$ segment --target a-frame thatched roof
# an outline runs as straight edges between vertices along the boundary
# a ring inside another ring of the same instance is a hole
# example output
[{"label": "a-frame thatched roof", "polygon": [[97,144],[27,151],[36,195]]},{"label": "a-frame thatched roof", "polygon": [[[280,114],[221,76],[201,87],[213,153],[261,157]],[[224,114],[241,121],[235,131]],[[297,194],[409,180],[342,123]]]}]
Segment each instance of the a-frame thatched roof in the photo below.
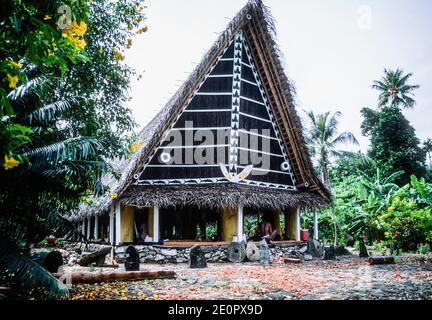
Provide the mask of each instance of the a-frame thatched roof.
[{"label": "a-frame thatched roof", "polygon": [[[206,207],[226,207],[240,204],[251,207],[280,209],[296,207],[305,208],[315,208],[327,205],[330,201],[330,194],[316,175],[305,143],[301,121],[296,111],[294,98],[295,90],[284,71],[282,54],[276,43],[276,33],[272,17],[261,0],[250,0],[244,8],[237,14],[204,57],[201,62],[177,92],[166,105],[139,135],[139,143],[144,146],[128,160],[119,161],[114,164],[122,174],[120,180],[116,180],[111,177],[106,178],[112,193],[96,200],[96,204],[83,206],[74,219],[81,219],[86,216],[105,213],[114,202],[135,206],[156,206],[165,207],[191,204]],[[261,77],[266,96],[281,136],[290,164],[295,183],[295,190],[285,190],[230,183],[223,184],[173,185],[157,185],[139,186],[134,183],[151,158],[163,139],[203,82],[206,76],[235,37],[240,31],[247,41],[249,49],[254,57],[256,68]],[[112,194],[116,195],[114,200]]]}]

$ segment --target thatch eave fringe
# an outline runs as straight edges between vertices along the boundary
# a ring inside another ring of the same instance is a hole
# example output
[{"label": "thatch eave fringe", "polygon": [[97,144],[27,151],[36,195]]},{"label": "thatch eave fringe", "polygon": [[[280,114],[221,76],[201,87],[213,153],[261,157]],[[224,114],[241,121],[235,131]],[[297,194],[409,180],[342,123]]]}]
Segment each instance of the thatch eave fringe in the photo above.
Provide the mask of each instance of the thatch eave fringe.
[{"label": "thatch eave fringe", "polygon": [[[313,210],[326,207],[330,204],[317,193],[293,191],[255,187],[236,184],[229,183],[224,184],[185,186],[151,186],[145,188],[137,187],[132,187],[116,201],[122,205],[126,206],[141,207],[155,207],[163,208],[193,206],[200,208],[212,209],[217,208],[221,209],[242,206],[260,210],[270,209],[283,211],[292,208],[299,208],[303,210]],[[96,205],[71,217],[71,221],[79,221],[90,216],[107,214],[110,209],[110,205]]]}]

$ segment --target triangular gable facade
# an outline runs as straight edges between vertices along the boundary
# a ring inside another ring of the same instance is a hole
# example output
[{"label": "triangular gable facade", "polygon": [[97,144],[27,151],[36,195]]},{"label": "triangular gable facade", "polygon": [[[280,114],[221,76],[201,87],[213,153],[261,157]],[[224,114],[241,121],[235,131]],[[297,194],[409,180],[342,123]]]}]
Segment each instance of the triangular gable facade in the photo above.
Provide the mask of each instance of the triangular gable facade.
[{"label": "triangular gable facade", "polygon": [[[285,145],[290,141],[284,142],[267,96],[262,77],[255,64],[256,59],[251,51],[248,41],[244,34],[240,29],[221,52],[191,97],[177,116],[145,164],[142,172],[135,177],[135,185],[171,185],[229,183],[233,181],[240,184],[281,189],[296,190],[296,181]],[[241,175],[246,170],[248,174]]]}]

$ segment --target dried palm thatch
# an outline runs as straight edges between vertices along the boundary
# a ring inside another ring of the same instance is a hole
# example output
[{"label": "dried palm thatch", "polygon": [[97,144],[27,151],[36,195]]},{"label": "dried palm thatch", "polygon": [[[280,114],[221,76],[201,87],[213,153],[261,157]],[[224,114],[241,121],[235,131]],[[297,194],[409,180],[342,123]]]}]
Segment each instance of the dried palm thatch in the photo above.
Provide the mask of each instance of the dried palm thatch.
[{"label": "dried palm thatch", "polygon": [[201,208],[228,208],[236,207],[240,205],[256,209],[276,209],[283,210],[291,208],[310,209],[323,206],[327,203],[317,194],[306,192],[296,192],[283,190],[264,188],[257,188],[245,185],[233,184],[217,184],[219,185],[175,186],[166,187],[162,186],[154,186],[143,189],[138,187],[131,188],[120,201],[123,205],[142,207],[151,207],[155,206],[164,208],[173,207],[195,206]]},{"label": "dried palm thatch", "polygon": [[[281,209],[289,207],[314,208],[326,205],[330,202],[331,195],[318,178],[314,170],[305,142],[301,121],[295,109],[295,88],[285,73],[283,56],[276,42],[276,32],[273,18],[261,0],[250,0],[244,8],[237,14],[204,57],[202,61],[166,105],[139,135],[139,143],[145,146],[129,159],[113,163],[122,173],[119,181],[108,175],[104,181],[119,198],[113,199],[108,194],[96,200],[96,204],[91,205],[83,204],[78,212],[72,216],[72,220],[80,220],[89,216],[105,214],[114,202],[119,201],[123,204],[146,207],[151,206],[166,207],[180,205],[194,205],[206,207],[223,207],[241,204],[252,207],[277,208]],[[284,190],[269,190],[264,188],[235,185],[189,186],[182,185],[173,187],[133,186],[133,177],[142,170],[146,162],[153,154],[163,135],[174,122],[179,112],[183,109],[223,50],[230,42],[239,30],[243,30],[250,43],[252,51],[257,55],[257,66],[263,76],[264,83],[269,83],[266,93],[273,108],[276,120],[284,136],[285,147],[289,153],[297,183],[301,186],[308,186],[307,190],[295,192]]]}]

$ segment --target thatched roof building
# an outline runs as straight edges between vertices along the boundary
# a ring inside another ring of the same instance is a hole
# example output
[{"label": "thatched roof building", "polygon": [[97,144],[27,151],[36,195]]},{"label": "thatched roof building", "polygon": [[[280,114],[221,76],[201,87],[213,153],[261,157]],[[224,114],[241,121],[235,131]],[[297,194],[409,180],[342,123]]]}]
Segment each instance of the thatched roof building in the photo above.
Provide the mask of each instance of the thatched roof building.
[{"label": "thatched roof building", "polygon": [[[234,18],[184,84],[167,104],[139,135],[140,149],[128,160],[120,161],[115,164],[121,173],[120,181],[106,176],[112,192],[96,200],[95,204],[82,206],[81,210],[72,218],[76,221],[89,220],[86,231],[100,229],[99,217],[108,216],[105,226],[111,225],[109,238],[115,243],[132,242],[138,238],[138,224],[147,229],[145,233],[155,241],[159,241],[159,219],[164,219],[161,210],[178,222],[166,223],[166,229],[172,229],[160,237],[189,238],[193,237],[193,230],[186,230],[184,224],[203,224],[189,216],[202,216],[205,221],[222,217],[220,237],[227,241],[235,234],[240,235],[244,232],[242,222],[244,207],[254,213],[265,211],[292,213],[302,209],[315,209],[330,204],[330,194],[315,174],[303,135],[303,128],[295,107],[294,88],[284,72],[282,57],[275,40],[276,34],[272,17],[260,0],[251,0]],[[224,214],[234,210],[237,221],[231,231]],[[142,214],[146,217],[137,222],[138,214]]]}]

